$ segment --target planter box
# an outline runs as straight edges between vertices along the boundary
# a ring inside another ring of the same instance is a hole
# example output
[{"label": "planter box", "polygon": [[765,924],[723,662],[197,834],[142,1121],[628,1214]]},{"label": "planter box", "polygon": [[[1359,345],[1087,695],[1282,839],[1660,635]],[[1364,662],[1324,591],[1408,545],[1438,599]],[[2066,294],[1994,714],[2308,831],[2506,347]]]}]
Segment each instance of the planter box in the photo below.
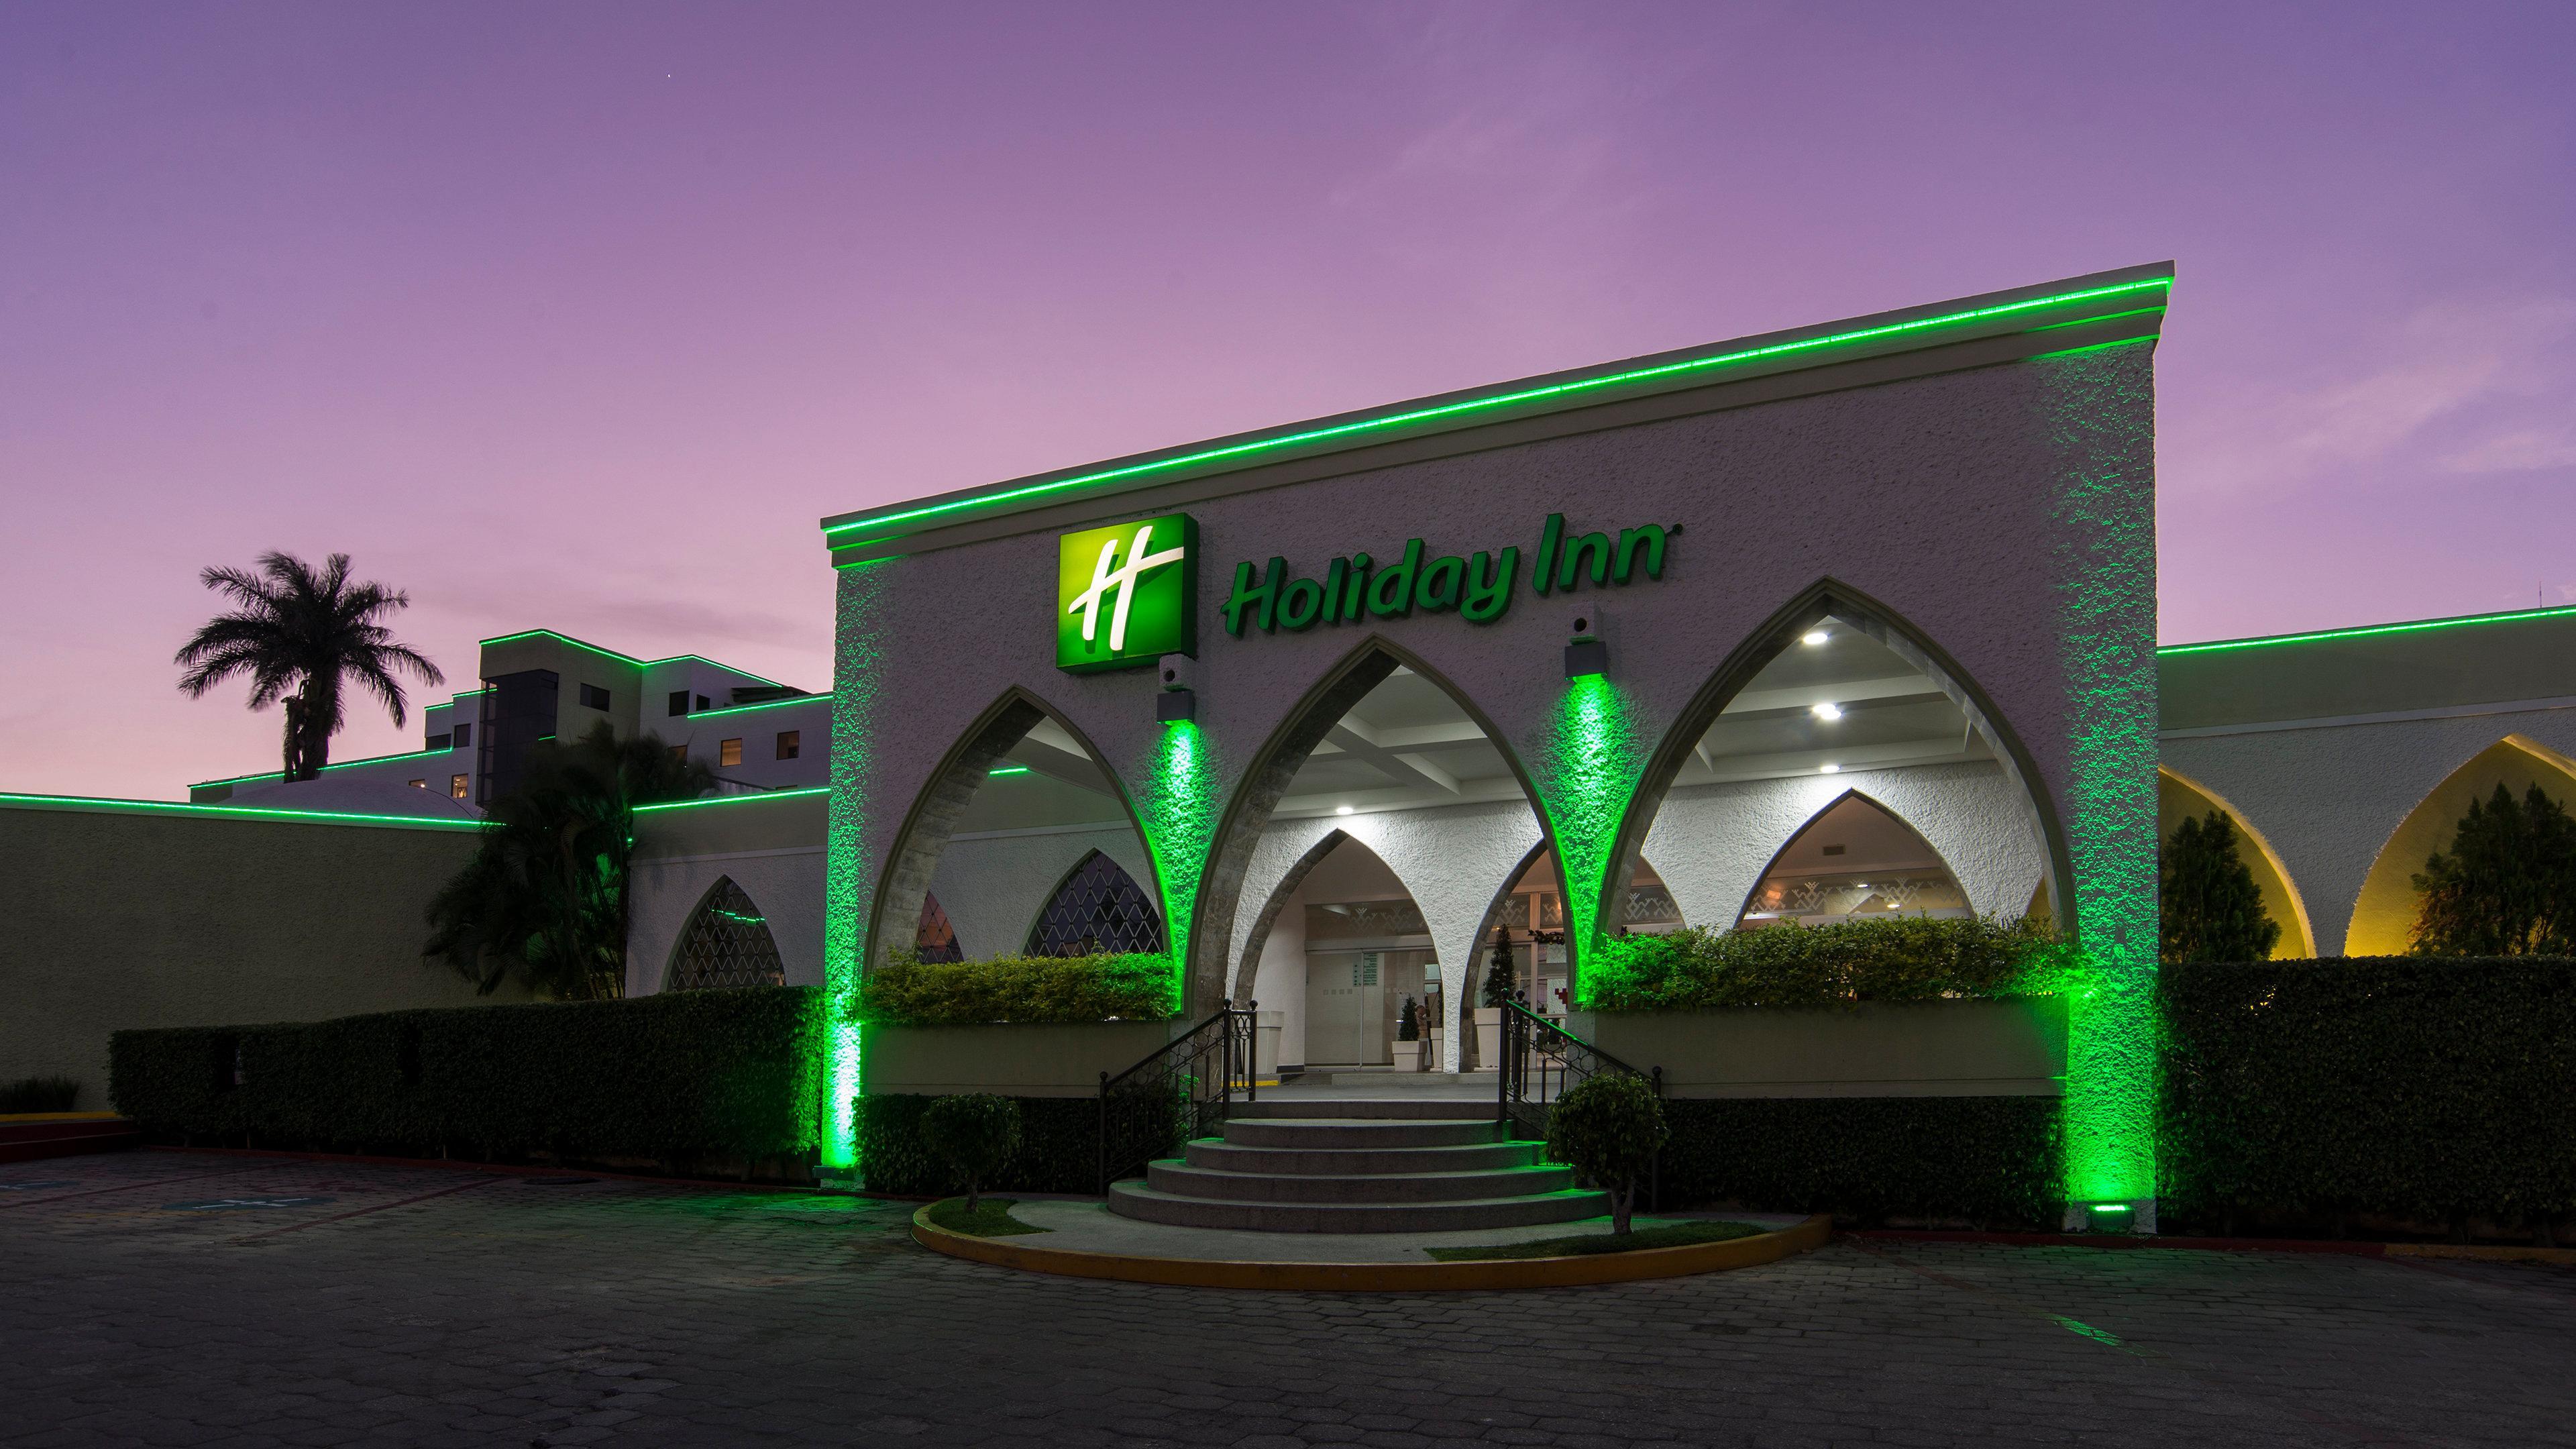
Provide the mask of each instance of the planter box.
[{"label": "planter box", "polygon": [[2066,1007],[2063,998],[1865,1004],[1847,1010],[1737,1009],[1665,1013],[1580,1013],[1568,1021],[1570,1031],[1641,1070],[1662,1067],[1667,1097],[1740,1098],[2062,1095],[2066,1063]]},{"label": "planter box", "polygon": [[933,1027],[868,1025],[862,1031],[862,1081],[866,1095],[987,1093],[1025,1097],[1095,1096],[1101,1072],[1119,1073],[1166,1044],[1187,1021]]}]

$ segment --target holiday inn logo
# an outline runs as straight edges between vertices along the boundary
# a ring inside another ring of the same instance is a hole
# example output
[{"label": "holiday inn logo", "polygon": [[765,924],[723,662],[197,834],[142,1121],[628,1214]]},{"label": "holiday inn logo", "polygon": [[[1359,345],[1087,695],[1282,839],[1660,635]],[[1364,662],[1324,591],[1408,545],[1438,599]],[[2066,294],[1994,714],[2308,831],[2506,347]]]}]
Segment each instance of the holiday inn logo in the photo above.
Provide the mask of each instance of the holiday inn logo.
[{"label": "holiday inn logo", "polygon": [[1197,532],[1193,517],[1175,514],[1060,536],[1057,606],[1057,666],[1067,671],[1084,672],[1149,665],[1167,653],[1195,653]]}]

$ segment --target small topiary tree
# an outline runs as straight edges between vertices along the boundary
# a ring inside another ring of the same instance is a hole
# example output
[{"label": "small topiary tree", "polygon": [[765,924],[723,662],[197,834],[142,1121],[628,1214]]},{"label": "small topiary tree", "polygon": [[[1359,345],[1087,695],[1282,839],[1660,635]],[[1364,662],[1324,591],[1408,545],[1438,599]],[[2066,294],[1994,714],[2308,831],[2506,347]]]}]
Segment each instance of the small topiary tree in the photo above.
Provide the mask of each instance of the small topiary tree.
[{"label": "small topiary tree", "polygon": [[2576,820],[2535,783],[2518,803],[2501,783],[2487,800],[2472,800],[2465,816],[2459,821],[2449,851],[2434,854],[2411,882],[2422,896],[2411,949],[2417,954],[2465,956],[2576,955]]},{"label": "small topiary tree", "polygon": [[988,1094],[942,1096],[924,1110],[919,1127],[925,1147],[934,1156],[946,1162],[965,1183],[967,1212],[971,1217],[978,1209],[981,1184],[990,1179],[1021,1145],[1021,1114],[1017,1103],[1006,1097]]},{"label": "small topiary tree", "polygon": [[1551,1108],[1547,1142],[1549,1157],[1574,1169],[1610,1195],[1614,1235],[1629,1234],[1637,1185],[1649,1174],[1657,1153],[1669,1135],[1658,1098],[1646,1079],[1631,1074],[1595,1075],[1564,1094]]},{"label": "small topiary tree", "polygon": [[1411,1042],[1420,1040],[1420,1026],[1415,999],[1408,994],[1402,1001],[1397,1029],[1397,1041]]},{"label": "small topiary tree", "polygon": [[2160,863],[2160,961],[2166,964],[2255,962],[2268,959],[2281,934],[2281,926],[2266,915],[2252,871],[2239,856],[2231,816],[2215,810],[2202,819],[2186,818],[2162,848]]}]

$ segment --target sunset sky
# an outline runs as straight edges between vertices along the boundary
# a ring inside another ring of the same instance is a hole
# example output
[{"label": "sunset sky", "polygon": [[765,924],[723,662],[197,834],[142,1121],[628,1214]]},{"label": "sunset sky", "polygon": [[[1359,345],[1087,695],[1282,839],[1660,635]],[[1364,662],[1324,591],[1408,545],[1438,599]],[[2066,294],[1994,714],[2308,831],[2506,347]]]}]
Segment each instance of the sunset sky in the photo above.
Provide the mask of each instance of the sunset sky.
[{"label": "sunset sky", "polygon": [[[2169,257],[2180,274],[2159,355],[2163,635],[2169,642],[2576,601],[2576,6],[1224,5],[1122,6],[9,4],[0,7],[0,485],[9,546],[0,606],[0,789],[179,798],[190,780],[276,767],[278,716],[178,694],[170,653],[216,605],[195,574],[270,549],[355,555],[359,573],[411,591],[398,631],[470,687],[476,638],[542,625],[645,656],[697,651],[813,689],[829,687],[830,572],[814,522],[826,513],[1409,396]],[[334,758],[416,748],[419,730],[358,711]]]}]

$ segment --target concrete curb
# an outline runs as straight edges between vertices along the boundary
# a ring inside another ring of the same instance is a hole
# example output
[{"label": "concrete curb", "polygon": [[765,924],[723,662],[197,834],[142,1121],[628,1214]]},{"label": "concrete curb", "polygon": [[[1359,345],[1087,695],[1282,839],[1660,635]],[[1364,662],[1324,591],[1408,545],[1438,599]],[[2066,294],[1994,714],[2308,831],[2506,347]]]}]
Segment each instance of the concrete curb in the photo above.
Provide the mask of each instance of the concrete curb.
[{"label": "concrete curb", "polygon": [[2576,1267],[2576,1248],[2358,1240],[2322,1240],[2107,1234],[2071,1234],[1879,1229],[1853,1229],[1850,1237],[1902,1242],[1968,1243],[2007,1246],[2065,1246],[2109,1250],[2178,1250],[2299,1253],[2384,1258],[2438,1258],[2481,1261],[2526,1261]]},{"label": "concrete curb", "polygon": [[1024,1238],[992,1239],[956,1233],[929,1223],[927,1205],[913,1215],[913,1238],[927,1249],[957,1258],[1025,1271],[1173,1286],[1337,1292],[1481,1291],[1579,1286],[1693,1275],[1762,1265],[1820,1247],[1833,1235],[1831,1216],[1817,1214],[1789,1228],[1724,1241],[1661,1249],[1537,1259],[1403,1263],[1324,1263],[1150,1258],[1032,1246]]}]

